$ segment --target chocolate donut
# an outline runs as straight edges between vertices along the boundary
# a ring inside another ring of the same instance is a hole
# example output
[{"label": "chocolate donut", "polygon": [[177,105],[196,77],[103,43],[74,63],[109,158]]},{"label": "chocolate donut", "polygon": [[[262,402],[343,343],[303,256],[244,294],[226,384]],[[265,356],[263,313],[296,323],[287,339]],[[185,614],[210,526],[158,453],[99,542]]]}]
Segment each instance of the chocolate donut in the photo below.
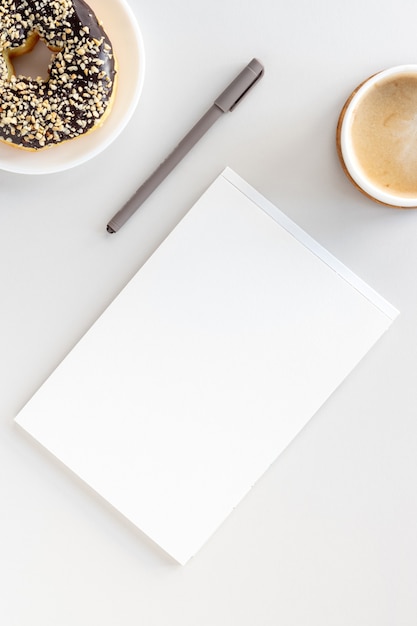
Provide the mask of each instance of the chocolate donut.
[{"label": "chocolate donut", "polygon": [[[116,65],[111,43],[91,8],[82,0],[0,0],[0,140],[19,148],[37,150],[64,142],[86,134],[101,125],[110,110],[115,90]],[[13,57],[23,54],[31,50],[40,38],[54,54],[49,69],[49,77],[46,81],[39,77],[34,79],[14,74]]]}]

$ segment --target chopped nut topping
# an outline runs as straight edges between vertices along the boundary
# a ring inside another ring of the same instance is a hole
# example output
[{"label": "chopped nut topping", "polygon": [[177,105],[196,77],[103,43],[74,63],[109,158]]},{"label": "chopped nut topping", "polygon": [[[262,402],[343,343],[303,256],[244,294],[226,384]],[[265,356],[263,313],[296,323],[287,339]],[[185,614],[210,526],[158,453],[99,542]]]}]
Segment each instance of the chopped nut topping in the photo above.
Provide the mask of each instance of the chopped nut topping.
[{"label": "chopped nut topping", "polygon": [[[87,132],[100,123],[112,97],[115,71],[115,65],[110,42],[97,19],[91,11],[88,24],[81,23],[77,10],[77,0],[0,0],[0,101],[0,139],[19,146],[35,150],[74,138]],[[12,58],[15,50],[23,51],[27,41],[35,32],[55,54],[49,68],[49,78],[45,81],[39,77],[32,79],[21,76],[9,75],[8,57]]]}]

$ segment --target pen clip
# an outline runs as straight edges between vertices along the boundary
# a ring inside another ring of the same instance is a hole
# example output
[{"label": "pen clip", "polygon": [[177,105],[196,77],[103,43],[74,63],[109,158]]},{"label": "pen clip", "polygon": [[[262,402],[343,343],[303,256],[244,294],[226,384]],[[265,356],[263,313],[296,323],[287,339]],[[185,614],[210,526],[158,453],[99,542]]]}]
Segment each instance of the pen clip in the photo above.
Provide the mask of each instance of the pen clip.
[{"label": "pen clip", "polygon": [[254,85],[262,76],[264,72],[264,67],[255,57],[234,80],[230,84],[215,101],[214,104],[224,112],[232,111]]}]

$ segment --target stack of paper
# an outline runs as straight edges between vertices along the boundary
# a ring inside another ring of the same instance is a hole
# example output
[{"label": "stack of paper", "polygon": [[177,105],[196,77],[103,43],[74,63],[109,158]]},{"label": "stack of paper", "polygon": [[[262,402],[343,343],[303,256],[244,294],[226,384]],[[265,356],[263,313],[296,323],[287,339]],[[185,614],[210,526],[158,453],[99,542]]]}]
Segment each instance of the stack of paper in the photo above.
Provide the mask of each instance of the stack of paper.
[{"label": "stack of paper", "polygon": [[231,170],[226,168],[18,415],[17,422],[59,459],[180,563],[184,563],[201,547],[252,486],[386,330],[398,312]]}]

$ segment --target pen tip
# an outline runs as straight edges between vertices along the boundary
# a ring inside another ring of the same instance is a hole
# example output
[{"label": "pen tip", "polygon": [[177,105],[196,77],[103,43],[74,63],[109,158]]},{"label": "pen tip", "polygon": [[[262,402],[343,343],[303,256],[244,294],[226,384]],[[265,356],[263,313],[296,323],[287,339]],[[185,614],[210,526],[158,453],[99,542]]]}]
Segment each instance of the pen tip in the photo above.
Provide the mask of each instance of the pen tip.
[{"label": "pen tip", "polygon": [[115,233],[116,231],[109,225],[107,225],[107,232],[111,234]]}]

